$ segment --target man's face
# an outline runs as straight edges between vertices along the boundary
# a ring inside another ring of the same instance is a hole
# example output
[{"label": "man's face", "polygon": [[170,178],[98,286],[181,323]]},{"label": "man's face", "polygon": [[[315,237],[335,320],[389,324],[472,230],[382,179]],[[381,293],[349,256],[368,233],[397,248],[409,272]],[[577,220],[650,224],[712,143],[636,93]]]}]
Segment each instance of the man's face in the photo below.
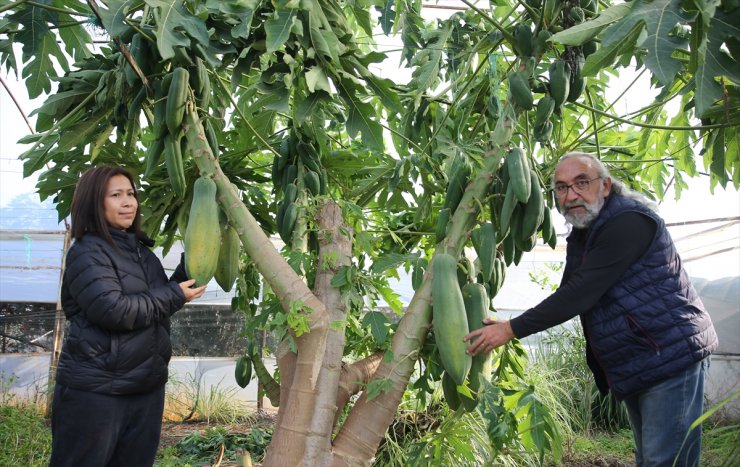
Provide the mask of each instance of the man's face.
[{"label": "man's face", "polygon": [[607,178],[603,180],[599,177],[597,169],[588,158],[574,156],[566,159],[560,163],[555,172],[555,192],[560,211],[568,222],[576,228],[587,228],[597,216],[603,205],[605,197],[610,193],[611,179]]}]

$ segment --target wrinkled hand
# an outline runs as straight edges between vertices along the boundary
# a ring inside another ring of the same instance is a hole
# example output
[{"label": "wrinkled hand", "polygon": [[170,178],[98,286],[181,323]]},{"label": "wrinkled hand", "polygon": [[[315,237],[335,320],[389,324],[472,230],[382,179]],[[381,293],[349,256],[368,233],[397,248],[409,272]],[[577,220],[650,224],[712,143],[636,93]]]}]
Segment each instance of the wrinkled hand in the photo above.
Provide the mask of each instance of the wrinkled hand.
[{"label": "wrinkled hand", "polygon": [[185,301],[189,302],[197,298],[201,297],[204,293],[206,289],[206,285],[198,287],[192,287],[196,284],[194,278],[186,281],[180,282],[179,285],[185,297]]},{"label": "wrinkled hand", "polygon": [[487,353],[496,348],[507,343],[515,337],[509,321],[499,321],[492,319],[485,319],[483,322],[485,326],[466,335],[463,340],[467,342],[472,340],[471,345],[467,348],[466,352],[471,355],[476,355],[480,353]]}]

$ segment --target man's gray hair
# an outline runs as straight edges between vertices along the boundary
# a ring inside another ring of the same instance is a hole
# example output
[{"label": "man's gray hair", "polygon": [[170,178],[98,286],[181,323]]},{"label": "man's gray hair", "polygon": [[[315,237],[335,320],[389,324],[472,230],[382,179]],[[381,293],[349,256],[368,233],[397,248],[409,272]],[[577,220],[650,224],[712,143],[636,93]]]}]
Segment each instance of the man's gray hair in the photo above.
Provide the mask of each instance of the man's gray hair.
[{"label": "man's gray hair", "polygon": [[[658,204],[641,193],[633,190],[627,186],[620,180],[612,176],[609,170],[604,163],[591,154],[582,152],[570,152],[563,156],[559,161],[558,165],[565,160],[573,157],[577,157],[590,160],[596,168],[598,176],[603,180],[610,178],[612,182],[611,191],[621,196],[637,201],[653,211],[658,211]],[[554,185],[554,171],[552,183]]]}]

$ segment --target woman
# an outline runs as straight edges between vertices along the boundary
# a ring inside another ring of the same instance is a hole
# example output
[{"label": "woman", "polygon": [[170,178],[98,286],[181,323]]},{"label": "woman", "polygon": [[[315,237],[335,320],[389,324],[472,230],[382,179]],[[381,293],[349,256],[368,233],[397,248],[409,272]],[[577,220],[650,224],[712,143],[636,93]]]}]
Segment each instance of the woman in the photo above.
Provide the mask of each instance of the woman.
[{"label": "woman", "polygon": [[154,244],[140,230],[140,216],[134,180],[127,170],[115,167],[95,167],[84,173],[77,184],[71,207],[73,245],[67,254],[61,294],[63,308],[70,323],[58,366],[52,412],[52,445],[51,466],[152,466],[158,446],[164,403],[164,390],[168,375],[168,363],[171,355],[170,316],[186,303],[203,295],[206,286],[192,288],[195,280],[188,280],[181,263],[170,279],[166,277],[162,264],[149,248]]}]

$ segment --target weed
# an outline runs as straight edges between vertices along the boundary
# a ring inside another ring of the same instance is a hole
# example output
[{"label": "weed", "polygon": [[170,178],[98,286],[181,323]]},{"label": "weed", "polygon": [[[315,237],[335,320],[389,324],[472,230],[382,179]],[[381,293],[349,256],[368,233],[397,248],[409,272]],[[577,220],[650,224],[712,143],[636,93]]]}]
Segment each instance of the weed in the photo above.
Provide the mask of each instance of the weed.
[{"label": "weed", "polygon": [[160,467],[191,465],[200,465],[214,463],[217,459],[234,461],[245,452],[249,453],[254,461],[260,461],[264,456],[265,451],[272,437],[272,427],[266,426],[253,426],[248,434],[231,432],[226,427],[220,426],[206,428],[204,432],[192,433],[175,445],[167,447],[160,451],[156,465]]},{"label": "weed", "polygon": [[4,403],[0,407],[0,465],[7,466],[44,466],[48,465],[51,448],[51,432],[44,422],[39,406],[31,404],[16,404],[8,405]]}]

